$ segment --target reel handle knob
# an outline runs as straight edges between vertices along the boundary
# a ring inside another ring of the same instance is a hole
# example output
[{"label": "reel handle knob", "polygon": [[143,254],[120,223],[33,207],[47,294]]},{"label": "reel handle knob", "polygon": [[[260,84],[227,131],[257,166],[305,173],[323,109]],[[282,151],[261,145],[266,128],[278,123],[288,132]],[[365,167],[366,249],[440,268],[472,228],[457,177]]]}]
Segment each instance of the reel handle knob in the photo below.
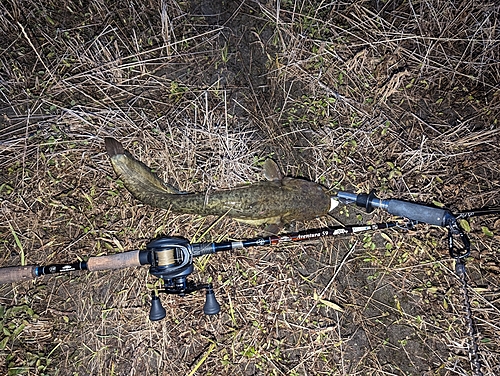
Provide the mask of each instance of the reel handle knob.
[{"label": "reel handle knob", "polygon": [[150,321],[157,321],[161,320],[166,317],[166,311],[164,307],[162,305],[159,296],[157,295],[153,292],[152,295],[151,307],[149,317]]},{"label": "reel handle knob", "polygon": [[215,315],[219,313],[220,311],[220,305],[216,299],[215,297],[215,293],[214,292],[211,284],[209,284],[206,289],[206,301],[204,305],[203,310],[206,315]]}]

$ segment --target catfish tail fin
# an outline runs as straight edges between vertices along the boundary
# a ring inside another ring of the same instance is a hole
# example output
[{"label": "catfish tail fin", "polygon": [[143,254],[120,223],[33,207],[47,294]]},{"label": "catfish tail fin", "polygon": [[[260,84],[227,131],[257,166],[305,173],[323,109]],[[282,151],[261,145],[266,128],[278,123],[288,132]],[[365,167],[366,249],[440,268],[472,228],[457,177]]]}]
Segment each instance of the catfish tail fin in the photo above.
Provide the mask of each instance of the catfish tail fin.
[{"label": "catfish tail fin", "polygon": [[110,137],[105,137],[105,142],[106,150],[109,156],[112,157],[116,155],[124,154],[125,152],[124,148],[123,148],[122,144],[115,139]]},{"label": "catfish tail fin", "polygon": [[164,182],[153,173],[148,166],[133,157],[129,152],[125,150],[120,142],[113,138],[105,137],[105,144],[107,152],[110,157],[113,169],[122,181],[125,186],[132,194],[137,199],[147,204],[157,207],[170,207],[171,203],[175,195],[180,194],[175,188]]}]

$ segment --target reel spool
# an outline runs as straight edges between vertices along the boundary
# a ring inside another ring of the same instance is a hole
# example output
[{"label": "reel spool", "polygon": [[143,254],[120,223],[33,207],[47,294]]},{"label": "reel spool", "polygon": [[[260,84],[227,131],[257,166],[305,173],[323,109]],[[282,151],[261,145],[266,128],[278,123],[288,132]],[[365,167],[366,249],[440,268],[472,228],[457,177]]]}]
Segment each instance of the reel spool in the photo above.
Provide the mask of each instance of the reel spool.
[{"label": "reel spool", "polygon": [[168,238],[161,238],[151,241],[146,247],[151,256],[150,265],[150,273],[155,276],[164,280],[167,293],[182,294],[187,287],[186,277],[192,273],[194,268],[192,254],[189,248],[189,243],[186,239],[174,237]]},{"label": "reel spool", "polygon": [[[206,301],[204,307],[204,313],[208,315],[214,315],[220,312],[220,306],[215,297],[211,284],[196,284],[186,279],[194,271],[192,250],[190,244],[186,239],[177,237],[169,237],[156,239],[150,242],[146,247],[148,254],[148,261],[151,266],[149,271],[153,275],[164,280],[164,290],[158,291],[170,294],[175,294],[181,296],[199,290],[206,289]],[[163,319],[167,314],[161,303],[158,296],[153,292],[152,303],[150,314],[150,320],[155,321]]]}]

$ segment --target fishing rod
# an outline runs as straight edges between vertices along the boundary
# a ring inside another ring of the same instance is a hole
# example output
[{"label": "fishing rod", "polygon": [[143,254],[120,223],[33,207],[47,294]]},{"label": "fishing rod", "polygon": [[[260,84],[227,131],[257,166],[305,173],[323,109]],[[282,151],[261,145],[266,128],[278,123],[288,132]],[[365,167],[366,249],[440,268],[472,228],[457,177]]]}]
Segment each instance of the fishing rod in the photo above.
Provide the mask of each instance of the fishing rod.
[{"label": "fishing rod", "polygon": [[[8,267],[0,268],[0,284],[19,282],[36,278],[41,276],[82,270],[91,272],[96,271],[113,270],[146,265],[150,265],[149,272],[154,276],[164,281],[164,290],[160,292],[182,296],[200,290],[206,290],[206,301],[203,309],[205,314],[214,315],[220,312],[220,306],[215,297],[212,284],[197,284],[186,279],[194,270],[193,259],[205,255],[219,252],[258,246],[273,246],[285,243],[306,241],[329,236],[338,236],[390,228],[400,225],[396,221],[378,224],[335,226],[271,236],[254,238],[241,241],[231,241],[216,243],[191,243],[182,237],[161,237],[149,242],[144,250],[134,250],[112,255],[91,257],[86,261],[67,264],[35,265]],[[152,303],[149,317],[151,321],[162,320],[166,315],[166,311],[162,306],[157,294],[153,292],[152,297]]]}]

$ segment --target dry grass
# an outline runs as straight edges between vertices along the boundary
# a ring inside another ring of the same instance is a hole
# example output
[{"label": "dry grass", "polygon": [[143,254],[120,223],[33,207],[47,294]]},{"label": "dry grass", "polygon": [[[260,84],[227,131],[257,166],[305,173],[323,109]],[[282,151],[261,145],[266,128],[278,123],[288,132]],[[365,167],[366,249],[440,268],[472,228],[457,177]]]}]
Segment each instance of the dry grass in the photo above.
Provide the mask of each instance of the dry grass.
[{"label": "dry grass", "polygon": [[[191,240],[217,241],[252,237],[263,231],[225,219],[178,216],[137,203],[116,179],[104,151],[103,138],[112,135],[168,182],[187,192],[221,188],[262,179],[259,162],[271,155],[288,175],[307,177],[328,187],[367,192],[376,187],[382,196],[442,203],[456,210],[499,205],[500,32],[498,26],[500,7],[492,2],[449,1],[332,3],[307,1],[268,3],[253,2],[97,1],[85,5],[77,1],[9,1],[0,4],[0,214],[0,266],[19,265],[23,256],[27,263],[55,263],[140,248],[158,234],[184,236]],[[155,324],[147,320],[150,290],[155,282],[146,269],[66,275],[0,287],[2,325],[0,371],[9,375],[470,375],[460,285],[447,254],[444,230],[422,226],[410,233],[392,232],[272,248],[258,248],[217,255],[198,261],[194,280],[213,279],[223,311],[214,318],[202,315],[203,295],[162,298],[168,318]],[[473,311],[481,341],[479,349],[485,375],[500,374],[499,320],[500,222],[492,218],[472,221],[473,254],[468,263]],[[328,224],[357,222],[359,212],[352,208],[337,211],[335,217],[294,224],[288,229],[313,228]],[[315,294],[344,308],[342,313],[314,299]],[[379,211],[363,220],[388,220]],[[486,226],[494,236],[486,236],[480,227]]]}]

